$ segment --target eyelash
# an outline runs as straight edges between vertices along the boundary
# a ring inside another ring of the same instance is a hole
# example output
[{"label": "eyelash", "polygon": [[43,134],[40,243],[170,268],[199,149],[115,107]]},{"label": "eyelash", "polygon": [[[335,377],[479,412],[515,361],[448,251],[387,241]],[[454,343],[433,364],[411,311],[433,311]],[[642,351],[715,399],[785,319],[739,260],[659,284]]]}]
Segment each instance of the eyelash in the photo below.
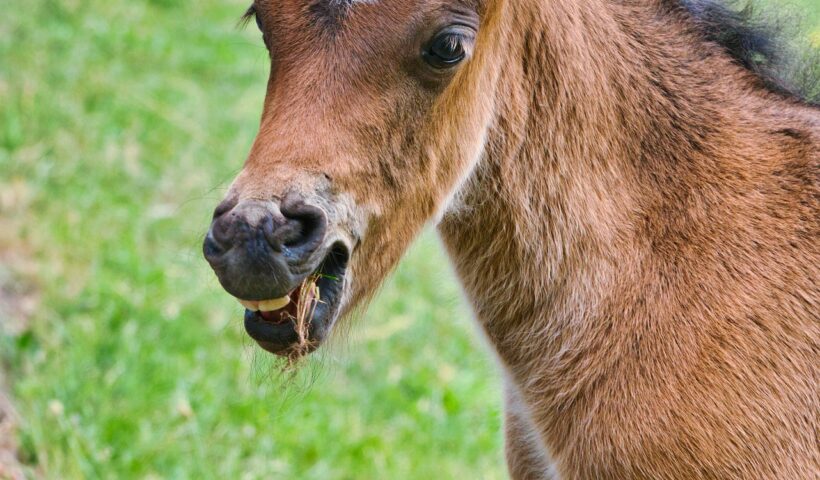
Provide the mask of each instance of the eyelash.
[{"label": "eyelash", "polygon": [[240,19],[240,25],[244,27],[249,23],[252,18],[256,18],[256,11],[254,6],[252,4],[245,12]]},{"label": "eyelash", "polygon": [[266,46],[268,46],[268,40],[264,30],[263,25],[256,10],[254,5],[251,5],[246,11],[241,18],[240,23],[241,26],[244,27],[253,19],[256,23],[259,30],[262,34],[263,41],[265,42]]}]

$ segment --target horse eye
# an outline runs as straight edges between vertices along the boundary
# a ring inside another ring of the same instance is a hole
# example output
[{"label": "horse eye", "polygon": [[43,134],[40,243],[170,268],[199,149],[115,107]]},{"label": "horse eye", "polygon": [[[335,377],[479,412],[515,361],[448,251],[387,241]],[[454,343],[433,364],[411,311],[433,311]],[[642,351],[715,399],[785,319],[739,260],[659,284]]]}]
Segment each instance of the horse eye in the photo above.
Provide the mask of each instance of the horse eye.
[{"label": "horse eye", "polygon": [[464,36],[458,32],[445,30],[434,37],[422,51],[422,58],[429,64],[435,68],[443,69],[451,67],[461,62],[466,56],[464,45]]},{"label": "horse eye", "polygon": [[260,31],[264,32],[263,26],[258,14],[255,14],[254,17],[255,21],[257,26]]}]

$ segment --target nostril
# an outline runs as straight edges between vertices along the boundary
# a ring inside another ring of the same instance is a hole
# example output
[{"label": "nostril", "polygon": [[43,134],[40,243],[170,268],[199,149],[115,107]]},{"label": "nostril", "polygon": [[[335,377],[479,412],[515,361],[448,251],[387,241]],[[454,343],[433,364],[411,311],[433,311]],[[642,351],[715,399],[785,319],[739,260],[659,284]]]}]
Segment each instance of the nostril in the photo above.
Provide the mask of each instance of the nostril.
[{"label": "nostril", "polygon": [[219,244],[213,236],[211,231],[206,236],[203,245],[203,252],[206,258],[213,259],[222,255],[225,251],[223,247]]},{"label": "nostril", "polygon": [[326,217],[323,211],[319,208],[311,205],[302,204],[298,204],[287,208],[282,208],[282,213],[286,220],[286,223],[283,229],[286,234],[281,237],[281,242],[285,247],[293,249],[311,250],[316,248],[321,244],[324,239],[326,228]]},{"label": "nostril", "polygon": [[305,215],[288,220],[294,223],[293,231],[289,238],[285,240],[284,245],[288,247],[297,247],[310,242],[313,238],[318,236],[323,230],[323,223],[321,217]]},{"label": "nostril", "polygon": [[215,243],[220,246],[220,248],[224,249],[231,244],[235,233],[235,221],[230,220],[234,220],[233,215],[226,217],[220,217],[215,219],[212,224],[208,237],[214,240]]},{"label": "nostril", "polygon": [[237,197],[231,197],[224,200],[218,205],[214,211],[213,218],[215,219],[221,216],[235,208],[238,202]]}]

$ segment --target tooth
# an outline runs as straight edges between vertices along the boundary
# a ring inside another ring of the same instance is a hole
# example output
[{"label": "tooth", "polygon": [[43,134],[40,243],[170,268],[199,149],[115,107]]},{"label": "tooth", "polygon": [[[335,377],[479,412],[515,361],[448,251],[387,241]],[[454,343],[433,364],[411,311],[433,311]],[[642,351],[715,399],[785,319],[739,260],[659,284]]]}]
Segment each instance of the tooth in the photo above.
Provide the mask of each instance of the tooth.
[{"label": "tooth", "polygon": [[239,300],[239,304],[240,303],[247,309],[254,312],[259,310],[259,302],[253,301]]},{"label": "tooth", "polygon": [[290,296],[284,296],[284,297],[277,299],[261,301],[259,303],[259,310],[263,312],[274,311],[282,308],[286,306],[290,303]]}]

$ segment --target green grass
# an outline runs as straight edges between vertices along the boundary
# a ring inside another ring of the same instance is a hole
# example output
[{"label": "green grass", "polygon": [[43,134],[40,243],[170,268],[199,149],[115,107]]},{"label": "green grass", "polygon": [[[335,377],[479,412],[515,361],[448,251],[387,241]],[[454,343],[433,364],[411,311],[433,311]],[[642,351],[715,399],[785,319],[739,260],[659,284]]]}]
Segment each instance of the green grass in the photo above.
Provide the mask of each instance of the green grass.
[{"label": "green grass", "polygon": [[50,478],[375,478],[503,478],[497,373],[478,342],[440,250],[431,234],[419,243],[360,324],[285,387],[268,358],[242,332],[240,307],[220,288],[200,255],[200,243],[212,210],[243,161],[255,132],[264,94],[268,61],[257,32],[236,30],[235,21],[247,5],[244,0],[156,1],[11,1],[0,22],[0,190],[15,192],[3,203],[6,232],[0,235],[0,248],[26,247],[35,260],[31,276],[43,293],[29,333],[4,339],[0,349],[16,380],[14,391],[22,417],[23,456]]},{"label": "green grass", "polygon": [[[0,337],[0,354],[15,378],[14,391],[23,419],[21,437],[23,458],[47,478],[274,478],[327,479],[504,478],[498,374],[476,334],[434,237],[428,234],[417,244],[367,314],[341,342],[311,361],[307,369],[289,383],[274,376],[270,358],[251,345],[242,331],[240,307],[221,290],[198,251],[211,212],[240,166],[255,133],[269,64],[257,33],[233,28],[247,0],[131,0],[9,0],[0,17],[0,250],[42,294],[28,332]],[[9,274],[0,264],[0,279]]]}]

